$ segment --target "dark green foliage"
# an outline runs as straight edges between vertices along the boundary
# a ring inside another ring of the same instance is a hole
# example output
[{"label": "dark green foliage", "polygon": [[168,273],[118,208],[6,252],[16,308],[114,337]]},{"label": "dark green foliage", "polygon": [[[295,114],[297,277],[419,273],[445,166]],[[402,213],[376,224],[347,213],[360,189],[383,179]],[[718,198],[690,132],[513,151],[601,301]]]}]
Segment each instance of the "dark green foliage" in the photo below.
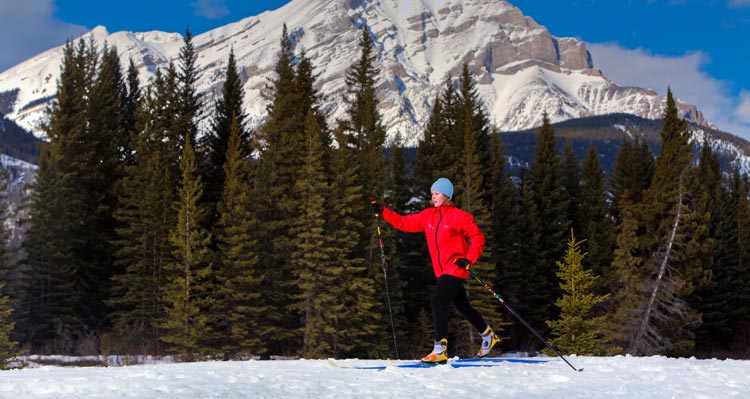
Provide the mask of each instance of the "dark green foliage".
[{"label": "dark green foliage", "polygon": [[43,148],[31,197],[30,226],[24,248],[28,256],[24,263],[26,297],[20,317],[20,327],[30,348],[70,353],[85,338],[88,328],[101,322],[92,311],[97,305],[88,294],[97,292],[90,286],[92,265],[84,264],[87,246],[94,237],[89,234],[89,228],[93,228],[89,200],[89,186],[83,184],[89,173],[97,173],[87,166],[96,141],[87,134],[87,96],[93,82],[96,60],[94,45],[80,41],[77,47],[68,42],[65,47],[57,100],[50,111],[49,124],[44,127],[51,142]]},{"label": "dark green foliage", "polygon": [[293,236],[290,260],[298,280],[297,284],[296,303],[291,307],[300,313],[302,320],[303,346],[301,352],[306,358],[322,358],[334,356],[342,337],[336,327],[336,321],[342,313],[338,296],[329,292],[338,290],[334,286],[343,269],[340,265],[331,264],[329,245],[325,232],[324,202],[328,190],[323,162],[326,145],[324,131],[318,123],[313,112],[309,112],[305,126],[305,152],[302,159],[304,163],[295,184],[296,191],[300,193],[299,203],[303,212],[289,231]]},{"label": "dark green foliage", "polygon": [[177,221],[170,233],[169,237],[173,250],[173,261],[166,264],[163,270],[165,277],[161,300],[164,304],[164,316],[158,321],[163,333],[160,338],[167,345],[166,352],[180,355],[183,360],[191,360],[208,353],[210,349],[204,346],[205,337],[211,334],[207,331],[208,309],[213,308],[211,293],[215,288],[210,285],[212,278],[212,267],[209,247],[211,236],[202,224],[207,212],[200,206],[203,187],[190,137],[186,136],[181,161],[182,177],[174,207],[177,213]]},{"label": "dark green foliage", "polygon": [[213,226],[217,222],[218,216],[216,212],[217,205],[221,197],[225,178],[224,171],[233,121],[237,124],[240,136],[240,149],[244,157],[250,154],[249,141],[249,136],[245,126],[246,116],[242,108],[244,93],[241,79],[238,72],[233,50],[229,54],[224,84],[222,88],[222,96],[216,102],[211,129],[201,140],[205,153],[205,164],[202,171],[206,185],[204,197],[210,212],[209,226]]},{"label": "dark green foliage", "polygon": [[[677,117],[675,102],[670,91],[668,91],[662,134],[662,149],[657,159],[653,182],[643,195],[643,201],[626,205],[620,228],[619,248],[615,261],[622,286],[616,295],[620,301],[618,314],[620,328],[619,343],[628,353],[641,354],[657,352],[684,355],[693,353],[692,333],[699,319],[694,310],[687,304],[686,299],[697,287],[706,283],[708,276],[708,257],[714,242],[708,235],[709,215],[704,194],[691,183],[691,163],[693,155],[686,123]],[[638,316],[633,317],[632,312],[637,312]]]},{"label": "dark green foliage", "polygon": [[600,277],[595,288],[595,292],[603,293],[608,292],[608,288],[613,279],[611,265],[615,243],[615,224],[607,203],[608,198],[605,174],[599,162],[599,156],[595,148],[591,146],[582,162],[581,173],[582,178],[577,216],[578,234],[585,240],[581,244],[588,254],[583,264],[596,275]]},{"label": "dark green foliage", "polygon": [[216,229],[216,239],[219,255],[219,263],[215,268],[217,287],[213,294],[215,298],[208,322],[213,324],[218,340],[217,346],[222,350],[225,359],[233,359],[243,356],[264,354],[267,350],[264,344],[266,331],[262,322],[264,313],[270,311],[263,300],[262,289],[263,277],[259,268],[260,262],[257,240],[253,235],[257,229],[258,223],[253,212],[250,182],[251,166],[243,149],[247,144],[243,143],[239,121],[234,117],[230,132],[224,167],[224,186],[222,196],[217,208],[219,217]]},{"label": "dark green foliage", "polygon": [[581,251],[581,241],[576,241],[575,236],[571,230],[571,237],[568,242],[568,246],[562,261],[555,262],[559,269],[556,274],[560,280],[560,286],[563,294],[555,303],[560,310],[560,319],[546,322],[554,337],[549,341],[564,354],[590,355],[603,352],[599,343],[604,316],[593,317],[592,313],[597,304],[605,300],[608,295],[596,295],[592,291],[597,276],[583,266],[583,260],[587,253]]},{"label": "dark green foliage", "polygon": [[7,369],[10,363],[20,352],[18,349],[18,342],[13,341],[11,337],[15,324],[11,318],[13,311],[9,304],[9,298],[4,293],[5,282],[0,281],[0,370]]},{"label": "dark green foliage", "polygon": [[534,303],[536,310],[528,322],[538,325],[555,316],[555,312],[551,306],[558,295],[559,291],[555,276],[555,261],[561,257],[564,252],[565,236],[570,227],[567,210],[569,205],[569,199],[564,189],[563,180],[563,171],[560,157],[555,143],[554,132],[546,115],[538,135],[535,159],[531,166],[529,174],[529,185],[531,200],[533,208],[522,212],[532,212],[528,216],[539,229],[537,233],[536,254],[532,263],[526,265],[531,269],[526,278],[539,279],[539,295],[543,296],[540,302]]}]

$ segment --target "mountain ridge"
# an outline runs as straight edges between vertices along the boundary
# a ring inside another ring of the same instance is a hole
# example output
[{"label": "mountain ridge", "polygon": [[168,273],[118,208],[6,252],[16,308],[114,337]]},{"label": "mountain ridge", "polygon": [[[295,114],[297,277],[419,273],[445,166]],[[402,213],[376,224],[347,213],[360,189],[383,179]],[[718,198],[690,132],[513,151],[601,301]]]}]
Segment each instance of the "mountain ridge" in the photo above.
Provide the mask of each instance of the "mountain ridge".
[{"label": "mountain ridge", "polygon": [[[501,131],[521,130],[539,125],[545,111],[552,122],[616,112],[624,112],[652,119],[660,118],[666,98],[649,89],[619,86],[609,80],[597,69],[584,43],[574,38],[558,38],[507,1],[477,0],[364,1],[360,0],[294,0],[279,9],[248,17],[193,37],[201,76],[196,89],[204,95],[204,105],[209,108],[220,91],[229,50],[234,50],[246,94],[244,104],[251,127],[258,127],[265,118],[265,100],[261,94],[272,77],[282,26],[286,23],[297,52],[304,50],[316,67],[317,87],[324,96],[323,108],[332,124],[346,112],[344,75],[358,55],[358,28],[367,25],[378,53],[380,110],[390,139],[400,132],[408,145],[415,145],[428,119],[434,100],[444,87],[446,78],[456,78],[465,62],[476,80],[479,93],[490,117]],[[0,93],[17,91],[6,116],[39,137],[44,136],[39,127],[44,118],[44,110],[54,96],[62,53],[62,46],[44,52],[0,74]],[[109,32],[101,25],[82,37],[93,37],[100,47],[104,43],[116,47],[124,64],[132,58],[140,70],[142,83],[151,81],[157,68],[165,68],[170,60],[175,60],[183,43],[181,34],[164,32]],[[710,126],[696,106],[677,101],[681,116],[701,126]]]}]

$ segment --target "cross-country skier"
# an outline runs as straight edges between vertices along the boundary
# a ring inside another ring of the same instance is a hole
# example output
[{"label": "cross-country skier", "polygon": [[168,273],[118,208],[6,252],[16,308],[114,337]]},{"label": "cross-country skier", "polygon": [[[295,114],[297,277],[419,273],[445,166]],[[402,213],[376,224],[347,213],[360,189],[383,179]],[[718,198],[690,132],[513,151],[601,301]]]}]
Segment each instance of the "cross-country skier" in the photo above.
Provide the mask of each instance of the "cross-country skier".
[{"label": "cross-country skier", "polygon": [[482,334],[483,342],[476,356],[485,357],[500,340],[478,311],[470,304],[464,285],[469,275],[468,269],[474,264],[482,253],[485,242],[484,235],[476,224],[472,215],[458,208],[452,203],[453,185],[447,178],[438,178],[431,187],[431,204],[435,206],[410,215],[401,215],[371,200],[374,212],[380,215],[395,228],[407,232],[424,232],[437,281],[431,300],[431,304],[435,333],[434,351],[422,358],[422,362],[437,363],[447,362],[448,308],[450,302]]}]

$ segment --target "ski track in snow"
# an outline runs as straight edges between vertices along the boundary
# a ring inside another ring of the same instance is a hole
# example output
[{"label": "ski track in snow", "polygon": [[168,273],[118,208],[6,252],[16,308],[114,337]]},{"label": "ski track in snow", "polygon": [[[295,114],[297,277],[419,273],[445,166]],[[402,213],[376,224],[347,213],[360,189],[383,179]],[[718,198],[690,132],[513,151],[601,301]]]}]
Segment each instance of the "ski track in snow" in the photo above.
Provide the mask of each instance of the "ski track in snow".
[{"label": "ski track in snow", "polygon": [[[381,371],[338,368],[326,360],[291,360],[157,364],[120,367],[86,367],[82,368],[47,366],[17,370],[0,371],[0,398],[53,398],[57,399],[116,398],[162,399],[167,398],[394,398],[409,397],[452,398],[672,398],[687,399],[750,398],[750,361],[722,360],[674,359],[662,357],[572,357],[568,358],[576,368],[585,368],[583,372],[576,372],[562,361],[551,361],[543,364],[501,363],[495,367],[458,369],[442,366],[426,369],[405,369],[389,367]],[[392,360],[336,360],[339,365],[394,365]]]}]

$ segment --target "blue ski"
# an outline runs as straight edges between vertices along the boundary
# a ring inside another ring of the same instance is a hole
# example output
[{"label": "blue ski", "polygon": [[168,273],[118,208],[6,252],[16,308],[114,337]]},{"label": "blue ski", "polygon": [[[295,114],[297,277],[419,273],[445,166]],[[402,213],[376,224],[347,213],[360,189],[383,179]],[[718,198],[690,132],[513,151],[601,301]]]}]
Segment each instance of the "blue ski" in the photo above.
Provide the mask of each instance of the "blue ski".
[{"label": "blue ski", "polygon": [[492,357],[487,358],[467,358],[457,359],[453,362],[459,363],[478,362],[476,363],[484,362],[497,363],[501,362],[520,363],[546,363],[552,359],[530,358],[514,358]]},{"label": "blue ski", "polygon": [[[442,364],[455,368],[482,367],[488,367],[499,366],[502,362],[515,363],[545,363],[549,360],[543,359],[519,358],[467,358],[451,360],[446,364]],[[435,363],[414,362],[402,363],[396,363],[389,365],[343,365],[330,361],[333,366],[340,368],[368,370],[383,370],[389,367],[400,368],[432,368],[442,365]]]}]

